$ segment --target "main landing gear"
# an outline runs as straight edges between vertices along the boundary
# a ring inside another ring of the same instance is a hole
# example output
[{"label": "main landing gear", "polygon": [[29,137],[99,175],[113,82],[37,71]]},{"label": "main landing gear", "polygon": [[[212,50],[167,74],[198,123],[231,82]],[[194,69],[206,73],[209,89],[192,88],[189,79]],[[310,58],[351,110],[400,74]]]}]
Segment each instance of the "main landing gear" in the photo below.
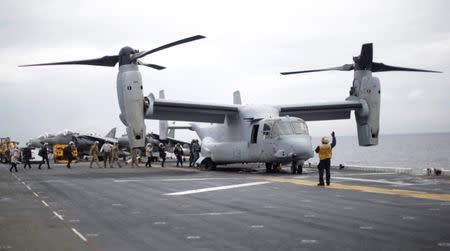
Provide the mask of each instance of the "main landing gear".
[{"label": "main landing gear", "polygon": [[216,164],[210,159],[208,158],[204,160],[200,165],[200,167],[201,169],[211,171],[216,170]]},{"label": "main landing gear", "polygon": [[[271,163],[267,162],[266,164],[265,162],[266,172],[267,173],[279,173],[281,170],[281,164],[279,163]],[[302,174],[303,170],[303,162],[297,161],[293,161],[291,165],[291,173],[294,174]]]},{"label": "main landing gear", "polygon": [[266,173],[279,173],[281,170],[281,163],[265,163],[266,169]]}]

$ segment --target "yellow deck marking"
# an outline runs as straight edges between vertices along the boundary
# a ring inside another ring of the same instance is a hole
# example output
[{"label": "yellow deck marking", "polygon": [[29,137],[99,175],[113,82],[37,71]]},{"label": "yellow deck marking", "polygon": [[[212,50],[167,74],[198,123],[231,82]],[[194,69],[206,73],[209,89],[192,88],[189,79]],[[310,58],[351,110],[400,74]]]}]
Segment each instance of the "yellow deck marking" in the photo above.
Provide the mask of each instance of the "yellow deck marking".
[{"label": "yellow deck marking", "polygon": [[[397,195],[417,198],[426,199],[438,200],[443,201],[450,201],[450,194],[439,194],[408,190],[391,189],[385,188],[374,187],[354,185],[337,184],[335,183],[325,187],[329,189],[350,190],[382,194]],[[306,180],[295,179],[279,178],[271,177],[267,177],[263,179],[274,182],[290,183],[299,185],[312,186],[317,186],[317,182]]]}]

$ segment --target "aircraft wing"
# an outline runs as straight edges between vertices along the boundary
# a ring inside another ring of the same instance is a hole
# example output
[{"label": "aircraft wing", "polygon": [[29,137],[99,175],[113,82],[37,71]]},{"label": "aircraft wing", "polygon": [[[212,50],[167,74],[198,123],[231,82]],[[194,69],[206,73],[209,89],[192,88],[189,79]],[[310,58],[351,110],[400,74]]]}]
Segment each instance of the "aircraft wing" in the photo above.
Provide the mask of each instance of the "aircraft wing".
[{"label": "aircraft wing", "polygon": [[82,139],[88,140],[93,142],[98,141],[99,141],[100,146],[101,145],[107,142],[112,143],[116,143],[117,141],[117,139],[103,137],[91,135],[78,135],[77,138],[77,140]]},{"label": "aircraft wing", "polygon": [[317,103],[305,104],[291,105],[279,106],[280,112],[280,116],[287,116],[285,115],[293,116],[301,118],[306,121],[334,120],[345,119],[349,119],[351,110],[358,110],[363,109],[363,103],[358,100],[345,100],[347,101]]},{"label": "aircraft wing", "polygon": [[227,115],[238,114],[238,109],[236,105],[223,105],[208,103],[202,103],[178,101],[172,101],[165,99],[155,99],[150,96],[150,106],[149,108],[150,112],[146,111],[145,118],[148,119],[164,120],[183,121],[203,122],[218,123],[224,123],[225,117]]}]

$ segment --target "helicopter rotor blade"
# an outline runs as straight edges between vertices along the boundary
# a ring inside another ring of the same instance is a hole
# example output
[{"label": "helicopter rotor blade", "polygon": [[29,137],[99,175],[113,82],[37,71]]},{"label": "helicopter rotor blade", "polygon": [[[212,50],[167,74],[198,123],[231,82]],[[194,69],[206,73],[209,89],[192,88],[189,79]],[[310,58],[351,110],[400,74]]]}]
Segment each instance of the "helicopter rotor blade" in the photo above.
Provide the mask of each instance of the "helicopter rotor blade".
[{"label": "helicopter rotor blade", "polygon": [[138,65],[142,65],[145,66],[158,70],[162,70],[166,68],[166,67],[154,64],[148,64],[143,62],[139,60],[137,61],[138,63]]},{"label": "helicopter rotor blade", "polygon": [[314,72],[329,71],[335,70],[340,71],[350,71],[354,69],[353,64],[346,64],[341,66],[328,68],[309,70],[299,71],[287,72],[283,72],[280,74],[284,75],[297,74]]},{"label": "helicopter rotor blade", "polygon": [[104,66],[113,67],[116,65],[119,60],[119,56],[117,55],[113,55],[115,56],[106,56],[99,58],[83,60],[69,61],[60,62],[46,63],[37,64],[19,65],[19,67],[39,66],[60,65],[72,65],[70,64],[85,65]]},{"label": "helicopter rotor blade", "polygon": [[428,70],[412,68],[399,67],[397,66],[386,65],[382,63],[374,63],[376,62],[372,63],[372,72],[377,72],[396,71],[405,71],[422,72],[439,73],[443,73],[439,71]]},{"label": "helicopter rotor blade", "polygon": [[195,36],[194,36],[183,39],[164,45],[151,50],[139,52],[131,56],[131,60],[135,60],[146,56],[152,53],[162,50],[178,45],[189,42],[191,42],[196,40],[205,38],[206,37],[201,35],[197,35]]}]

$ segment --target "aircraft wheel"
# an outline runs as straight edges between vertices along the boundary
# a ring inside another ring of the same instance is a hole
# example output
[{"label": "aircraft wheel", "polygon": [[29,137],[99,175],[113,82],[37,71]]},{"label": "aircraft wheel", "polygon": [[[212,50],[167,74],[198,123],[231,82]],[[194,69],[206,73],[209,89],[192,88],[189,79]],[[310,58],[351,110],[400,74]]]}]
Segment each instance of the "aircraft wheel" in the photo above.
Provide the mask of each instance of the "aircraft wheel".
[{"label": "aircraft wheel", "polygon": [[303,170],[303,163],[301,163],[298,165],[297,172],[298,174],[302,174]]},{"label": "aircraft wheel", "polygon": [[297,162],[295,161],[293,161],[291,165],[291,172],[292,174],[296,174],[297,172]]},{"label": "aircraft wheel", "polygon": [[208,159],[205,160],[202,164],[202,165],[205,169],[209,171],[216,170],[216,165],[212,160],[208,158]]},{"label": "aircraft wheel", "polygon": [[281,163],[274,163],[272,168],[274,173],[279,173],[281,168]]},{"label": "aircraft wheel", "polygon": [[266,171],[266,173],[271,173],[272,171],[272,163],[265,163]]}]

